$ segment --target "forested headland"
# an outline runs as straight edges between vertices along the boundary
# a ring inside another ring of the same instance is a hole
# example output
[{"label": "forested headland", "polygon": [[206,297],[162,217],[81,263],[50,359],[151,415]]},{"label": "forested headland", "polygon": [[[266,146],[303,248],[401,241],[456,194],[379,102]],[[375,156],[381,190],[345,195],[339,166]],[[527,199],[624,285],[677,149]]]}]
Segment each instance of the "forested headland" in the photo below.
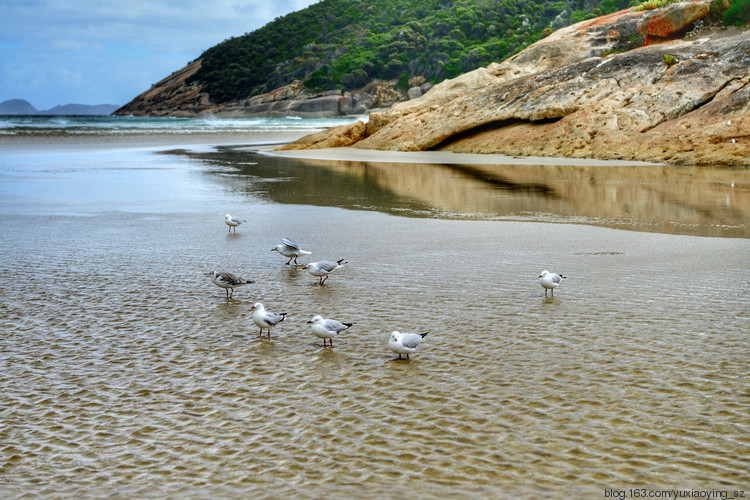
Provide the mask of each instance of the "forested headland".
[{"label": "forested headland", "polygon": [[203,84],[213,102],[220,103],[265,93],[299,79],[312,91],[335,89],[346,90],[359,89],[372,80],[395,80],[403,88],[424,82],[436,83],[482,66],[503,60],[559,28],[639,4],[637,0],[352,0],[325,0],[279,18],[256,31],[228,39],[204,52],[200,70],[188,81]]}]

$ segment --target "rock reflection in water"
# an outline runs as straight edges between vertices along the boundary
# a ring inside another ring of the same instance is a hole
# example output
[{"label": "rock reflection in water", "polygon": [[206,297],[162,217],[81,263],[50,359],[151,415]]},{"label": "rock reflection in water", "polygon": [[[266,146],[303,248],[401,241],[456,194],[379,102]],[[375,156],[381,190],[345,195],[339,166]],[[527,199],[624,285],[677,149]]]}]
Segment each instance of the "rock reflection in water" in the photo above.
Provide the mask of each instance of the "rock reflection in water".
[{"label": "rock reflection in water", "polygon": [[[750,170],[729,168],[681,167],[664,165],[612,166],[512,165],[461,165],[317,160],[281,158],[240,151],[224,150],[218,153],[197,153],[190,156],[214,162],[239,188],[281,203],[304,204],[371,209],[392,213],[460,218],[527,220],[575,222],[643,231],[706,236],[750,237]],[[246,182],[249,176],[254,182]]]}]

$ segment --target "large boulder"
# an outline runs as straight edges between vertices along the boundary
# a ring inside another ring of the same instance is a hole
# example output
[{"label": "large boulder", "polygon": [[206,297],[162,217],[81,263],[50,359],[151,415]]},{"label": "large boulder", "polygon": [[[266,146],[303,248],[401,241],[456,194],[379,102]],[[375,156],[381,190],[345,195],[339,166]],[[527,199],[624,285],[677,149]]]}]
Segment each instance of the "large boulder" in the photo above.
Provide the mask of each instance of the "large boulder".
[{"label": "large boulder", "polygon": [[650,42],[650,37],[668,38],[674,34],[683,30],[692,23],[707,16],[710,10],[710,6],[707,2],[696,0],[673,3],[664,9],[661,9],[651,16],[644,19],[639,30],[647,36],[646,44]]},{"label": "large boulder", "polygon": [[276,149],[281,150],[321,149],[351,146],[365,137],[366,126],[361,120],[354,123],[342,125],[317,133],[308,135],[296,141],[282,146]]},{"label": "large boulder", "polygon": [[650,19],[694,19],[696,12],[707,12],[708,0],[699,0],[682,7],[671,7],[655,11],[636,12],[629,10],[574,25],[557,32],[506,61],[438,85],[422,97],[395,106],[388,112],[370,114],[365,137],[353,146],[368,149],[416,151],[435,149],[459,152],[630,159],[684,163],[750,165],[749,109],[750,79],[750,32],[732,28],[703,28],[694,36],[684,36],[691,23],[670,21],[673,30],[659,32],[676,38],[645,46]]}]

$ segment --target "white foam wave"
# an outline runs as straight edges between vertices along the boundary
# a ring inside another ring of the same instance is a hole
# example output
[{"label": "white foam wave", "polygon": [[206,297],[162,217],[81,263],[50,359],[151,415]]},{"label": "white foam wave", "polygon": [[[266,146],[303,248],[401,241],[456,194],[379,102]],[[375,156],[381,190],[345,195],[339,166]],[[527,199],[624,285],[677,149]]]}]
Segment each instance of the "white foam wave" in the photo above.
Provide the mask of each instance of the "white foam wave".
[{"label": "white foam wave", "polygon": [[0,135],[73,135],[86,134],[103,135],[156,134],[176,134],[244,132],[274,132],[316,130],[329,128],[363,119],[363,117],[354,117],[323,119],[308,119],[297,117],[273,118],[223,118],[210,116],[197,118],[155,117],[111,116],[3,116],[0,119]]}]

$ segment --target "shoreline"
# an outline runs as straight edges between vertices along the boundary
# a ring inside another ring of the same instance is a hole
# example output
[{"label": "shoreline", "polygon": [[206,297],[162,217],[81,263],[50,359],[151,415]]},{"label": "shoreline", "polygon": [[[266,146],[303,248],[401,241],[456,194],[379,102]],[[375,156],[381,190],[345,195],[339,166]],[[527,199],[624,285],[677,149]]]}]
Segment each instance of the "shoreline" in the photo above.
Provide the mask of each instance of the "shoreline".
[{"label": "shoreline", "polygon": [[31,147],[40,149],[55,148],[93,149],[100,148],[127,148],[183,146],[200,145],[234,146],[267,145],[277,146],[291,142],[320,129],[315,130],[251,132],[191,133],[180,134],[160,133],[149,134],[139,133],[117,135],[113,134],[98,134],[52,135],[32,134],[9,136],[0,136],[0,151],[27,150]]},{"label": "shoreline", "polygon": [[0,136],[0,152],[28,151],[30,147],[36,149],[91,149],[150,148],[204,146],[222,146],[272,156],[300,159],[362,162],[485,165],[547,165],[570,166],[660,166],[664,163],[629,160],[605,160],[590,158],[544,157],[538,156],[515,156],[496,154],[455,153],[448,151],[393,151],[363,149],[351,147],[299,150],[276,150],[280,146],[319,131],[319,129],[294,131],[240,132],[170,134],[166,133],[146,134],[124,134],[36,135]]},{"label": "shoreline", "polygon": [[[485,217],[548,220],[581,221],[611,227],[638,227],[642,230],[696,235],[747,238],[747,215],[750,211],[750,178],[746,169],[682,167],[647,162],[547,157],[525,157],[496,154],[477,154],[436,151],[407,152],[368,150],[350,147],[310,150],[277,150],[278,146],[310,131],[292,131],[170,134],[74,135],[46,137],[31,134],[8,141],[0,137],[0,155],[39,156],[51,155],[54,162],[57,154],[105,155],[100,161],[122,161],[134,152],[152,154],[169,153],[221,158],[263,157],[292,162],[300,168],[300,176],[315,178],[315,169],[325,169],[328,175],[342,175],[356,186],[364,178],[374,187],[400,199],[447,214],[481,214]],[[289,193],[279,193],[279,203],[290,202]],[[303,196],[293,202],[305,204],[310,201]]]},{"label": "shoreline", "polygon": [[622,160],[605,160],[590,158],[542,157],[534,156],[513,156],[498,154],[455,153],[450,151],[389,151],[362,149],[350,147],[298,150],[281,150],[271,149],[269,145],[250,149],[254,152],[271,156],[290,158],[316,160],[370,162],[399,163],[441,164],[488,165],[546,165],[569,166],[661,166],[666,164],[653,162]]}]

